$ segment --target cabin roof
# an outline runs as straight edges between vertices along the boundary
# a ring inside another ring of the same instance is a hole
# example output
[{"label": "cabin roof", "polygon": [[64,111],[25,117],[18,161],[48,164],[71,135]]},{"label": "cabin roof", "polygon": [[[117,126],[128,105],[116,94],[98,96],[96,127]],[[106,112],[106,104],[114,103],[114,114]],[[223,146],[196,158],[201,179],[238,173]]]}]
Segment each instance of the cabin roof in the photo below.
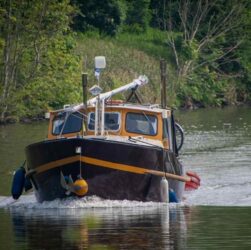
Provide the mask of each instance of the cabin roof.
[{"label": "cabin roof", "polygon": [[[137,111],[144,111],[149,112],[162,113],[164,109],[165,111],[166,109],[159,108],[159,104],[147,105],[135,104],[127,103],[123,103],[121,104],[109,104],[104,107],[108,108],[119,109],[123,110],[127,109]],[[49,111],[52,113],[62,112],[72,107],[75,107],[75,105],[71,106],[68,106],[68,104],[65,108],[57,110]],[[94,104],[87,107],[90,108],[95,108]],[[167,108],[167,110],[172,110],[169,108]]]},{"label": "cabin roof", "polygon": [[[124,103],[126,104],[112,105],[106,105],[106,108],[122,109],[126,109],[138,111],[146,111],[151,112],[162,113],[163,109],[159,108],[159,105],[144,105],[136,104],[132,104]],[[88,107],[92,107],[94,106],[90,106]]]}]

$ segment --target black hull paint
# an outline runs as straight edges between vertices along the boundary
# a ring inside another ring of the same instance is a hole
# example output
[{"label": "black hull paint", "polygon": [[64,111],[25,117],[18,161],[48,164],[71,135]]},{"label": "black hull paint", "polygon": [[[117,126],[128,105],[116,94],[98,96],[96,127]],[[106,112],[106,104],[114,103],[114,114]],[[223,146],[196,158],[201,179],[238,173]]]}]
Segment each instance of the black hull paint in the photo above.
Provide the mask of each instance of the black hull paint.
[{"label": "black hull paint", "polygon": [[[181,175],[183,172],[182,167],[172,152],[168,151],[163,152],[162,148],[140,145],[137,143],[129,143],[113,141],[102,139],[71,138],[73,139],[61,139],[41,142],[30,145],[26,148],[26,154],[28,171],[36,170],[42,165],[78,155],[76,151],[77,146],[82,148],[82,156],[85,156],[105,161],[121,164],[130,165],[143,168],[163,171],[163,163],[164,161],[165,171]],[[106,199],[121,200],[125,199],[129,200],[150,201],[161,201],[160,192],[160,185],[161,177],[151,175],[137,174],[84,163],[81,163],[81,170],[83,178],[88,182],[88,191],[87,195],[96,195]],[[75,181],[80,172],[80,161],[53,168],[40,173],[36,173],[31,176],[31,179],[35,188],[36,197],[39,202],[67,197],[65,188],[64,190],[60,183],[60,171],[65,176],[71,175]],[[183,183],[169,180],[169,185],[175,192],[180,201],[182,194],[184,187]]]}]

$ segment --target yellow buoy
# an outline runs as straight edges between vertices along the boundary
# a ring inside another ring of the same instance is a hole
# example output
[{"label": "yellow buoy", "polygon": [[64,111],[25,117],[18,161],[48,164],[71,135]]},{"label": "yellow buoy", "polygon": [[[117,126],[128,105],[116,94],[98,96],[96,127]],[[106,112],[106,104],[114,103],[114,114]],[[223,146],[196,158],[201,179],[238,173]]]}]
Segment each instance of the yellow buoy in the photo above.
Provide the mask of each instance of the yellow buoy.
[{"label": "yellow buoy", "polygon": [[83,196],[87,193],[88,189],[88,185],[86,181],[83,179],[77,179],[73,184],[74,189],[74,193],[78,195],[79,196]]}]

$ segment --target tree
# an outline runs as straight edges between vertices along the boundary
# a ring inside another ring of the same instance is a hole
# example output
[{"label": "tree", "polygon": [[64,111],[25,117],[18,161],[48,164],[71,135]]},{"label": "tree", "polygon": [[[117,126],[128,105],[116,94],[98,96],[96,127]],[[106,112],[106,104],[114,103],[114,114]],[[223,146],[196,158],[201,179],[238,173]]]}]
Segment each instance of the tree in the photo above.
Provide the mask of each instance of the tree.
[{"label": "tree", "polygon": [[127,30],[135,32],[145,32],[149,25],[150,16],[150,12],[149,8],[150,4],[150,0],[127,0],[127,11],[125,23],[127,27]]},{"label": "tree", "polygon": [[88,0],[73,0],[70,2],[78,8],[78,14],[74,17],[74,21],[72,26],[74,30],[82,32],[95,28],[99,30],[100,33],[111,35],[115,35],[118,31],[120,26],[123,22],[125,17],[125,11],[126,7],[124,1],[116,0],[106,0],[102,1]]},{"label": "tree", "polygon": [[[0,5],[1,18],[0,21],[0,28],[1,32],[0,39],[2,46],[0,49],[3,60],[0,69],[0,121],[3,121],[13,105],[13,101],[31,82],[35,82],[39,79],[41,80],[55,65],[48,64],[48,60],[52,54],[57,53],[64,49],[67,55],[67,50],[60,46],[64,40],[67,42],[66,37],[69,27],[70,17],[74,9],[69,4],[68,0],[57,1],[41,0],[29,0],[25,1],[15,0],[3,0]],[[55,77],[52,73],[51,78],[55,78],[57,74],[54,70]],[[26,99],[33,98],[28,95]]]},{"label": "tree", "polygon": [[[205,82],[208,77],[213,82],[221,80],[224,81],[231,76],[226,67],[233,67],[238,60],[237,50],[243,41],[243,35],[239,36],[235,35],[243,24],[243,14],[248,5],[248,1],[242,0],[223,1],[221,0],[180,0],[178,1],[163,1],[162,7],[157,6],[155,13],[158,13],[161,26],[167,33],[167,42],[173,53],[173,61],[176,67],[178,88],[182,85],[190,83],[194,86],[196,80],[197,82],[196,88],[200,88],[198,92],[203,91],[204,86],[197,86],[201,82]],[[232,77],[241,75],[237,72]],[[159,20],[155,18],[155,24]],[[183,93],[185,97],[187,93]],[[189,88],[183,88],[188,90]]]}]

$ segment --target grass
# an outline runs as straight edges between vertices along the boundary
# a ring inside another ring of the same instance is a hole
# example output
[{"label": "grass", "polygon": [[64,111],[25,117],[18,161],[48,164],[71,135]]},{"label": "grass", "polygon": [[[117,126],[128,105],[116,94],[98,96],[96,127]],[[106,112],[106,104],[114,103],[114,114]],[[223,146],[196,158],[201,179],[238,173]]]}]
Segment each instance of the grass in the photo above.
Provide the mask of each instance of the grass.
[{"label": "grass", "polygon": [[94,57],[98,55],[102,55],[106,57],[107,63],[107,67],[101,74],[101,85],[105,92],[106,91],[130,82],[141,74],[146,75],[149,79],[149,84],[140,90],[141,93],[145,102],[160,102],[160,79],[159,58],[168,58],[170,52],[167,45],[164,41],[165,34],[163,32],[150,29],[145,33],[143,34],[120,33],[116,38],[112,38],[99,35],[97,32],[90,32],[77,36],[77,42],[76,53],[83,58],[83,70],[88,72],[90,86],[95,83],[94,72]]},{"label": "grass", "polygon": [[172,56],[171,57],[171,52],[167,43],[166,34],[165,32],[156,29],[152,29],[150,28],[144,33],[135,34],[129,33],[122,33],[118,35],[116,39],[118,43],[126,46],[140,50],[153,57],[157,59],[159,59],[163,58],[169,61]]}]

